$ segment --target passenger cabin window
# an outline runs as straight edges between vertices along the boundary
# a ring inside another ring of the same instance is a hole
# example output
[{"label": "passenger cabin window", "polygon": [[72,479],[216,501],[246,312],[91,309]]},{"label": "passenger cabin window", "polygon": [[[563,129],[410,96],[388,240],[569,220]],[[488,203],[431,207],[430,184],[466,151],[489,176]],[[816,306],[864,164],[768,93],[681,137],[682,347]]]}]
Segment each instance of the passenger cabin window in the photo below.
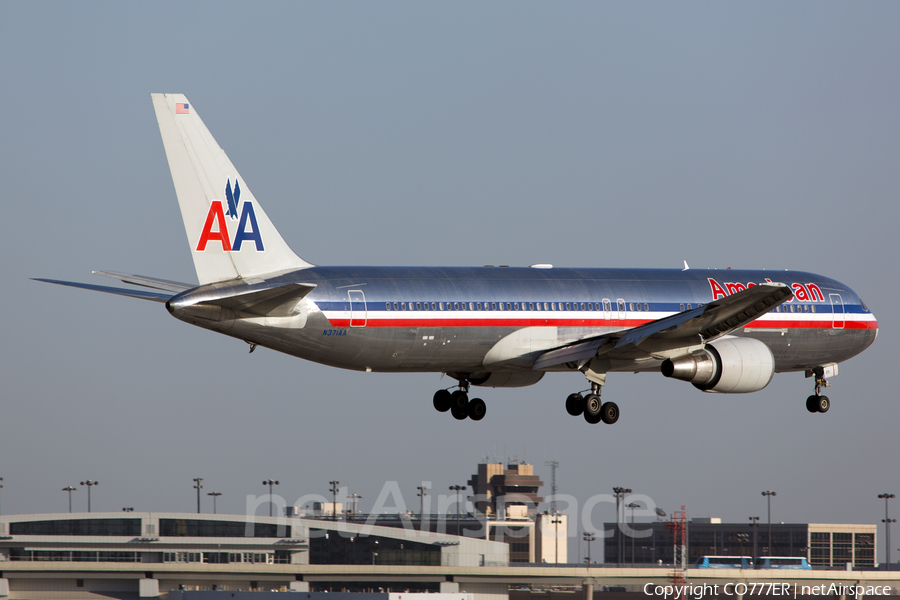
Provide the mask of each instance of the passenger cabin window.
[{"label": "passenger cabin window", "polygon": [[406,309],[406,304],[405,302],[401,302],[400,304],[401,310],[405,311]]},{"label": "passenger cabin window", "polygon": [[494,302],[492,302],[491,305],[491,310],[497,310],[497,304]]},{"label": "passenger cabin window", "polygon": [[416,310],[421,310],[422,308],[421,304],[422,303],[418,302],[416,304]]}]

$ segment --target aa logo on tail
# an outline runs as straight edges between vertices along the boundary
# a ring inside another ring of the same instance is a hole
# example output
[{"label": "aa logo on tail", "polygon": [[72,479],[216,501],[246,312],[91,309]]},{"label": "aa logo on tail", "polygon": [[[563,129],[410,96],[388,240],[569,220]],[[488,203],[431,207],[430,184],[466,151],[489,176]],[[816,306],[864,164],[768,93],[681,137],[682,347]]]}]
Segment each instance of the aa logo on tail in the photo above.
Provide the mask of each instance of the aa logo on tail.
[{"label": "aa logo on tail", "polygon": [[[212,201],[195,251],[206,252],[207,244],[212,241],[219,241],[224,252],[234,252],[241,251],[244,242],[254,242],[256,251],[264,251],[263,243],[259,229],[252,201],[246,201],[240,204],[240,188],[237,179],[233,191],[229,180],[226,181],[225,194],[227,205],[227,211],[223,209],[223,203],[220,199]],[[239,221],[233,239],[229,234],[226,214],[232,222],[238,219],[239,207],[240,211]]]}]

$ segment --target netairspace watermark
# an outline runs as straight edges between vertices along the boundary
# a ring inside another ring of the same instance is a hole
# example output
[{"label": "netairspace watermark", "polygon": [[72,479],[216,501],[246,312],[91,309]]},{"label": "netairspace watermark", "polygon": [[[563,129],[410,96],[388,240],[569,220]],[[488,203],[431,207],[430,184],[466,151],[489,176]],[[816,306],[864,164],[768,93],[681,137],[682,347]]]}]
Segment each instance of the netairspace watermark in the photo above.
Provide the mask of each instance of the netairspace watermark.
[{"label": "netairspace watermark", "polygon": [[719,595],[740,597],[747,596],[780,596],[797,598],[799,594],[805,596],[831,596],[835,597],[846,596],[887,596],[892,594],[892,586],[879,586],[845,585],[837,583],[814,585],[802,585],[783,582],[741,583],[685,585],[656,585],[648,582],[643,589],[644,595],[657,597],[667,600],[700,600],[708,596],[714,597]]},{"label": "netairspace watermark", "polygon": [[[427,493],[420,504],[418,500],[411,505],[406,503],[398,481],[386,481],[365,520],[363,530],[337,532],[344,536],[368,535],[379,519],[388,516],[399,518],[403,527],[413,535],[426,535],[434,521],[436,533],[446,533],[448,523],[454,523],[458,512],[462,514],[461,518],[470,523],[472,514],[480,525],[476,528],[463,528],[461,535],[485,539],[489,520],[492,533],[502,534],[512,538],[529,536],[529,531],[512,523],[508,526],[497,523],[497,516],[491,517],[468,508],[493,500],[485,495]],[[559,513],[567,516],[567,527],[559,532],[559,538],[577,537],[580,531],[596,532],[602,538],[614,537],[615,531],[604,529],[602,521],[596,525],[594,521],[602,510],[608,516],[610,507],[614,515],[617,506],[615,494],[594,494],[582,504],[572,495],[558,494],[545,497],[543,502],[546,506],[555,501]],[[293,519],[304,515],[285,516],[284,507],[303,507],[313,503],[331,504],[333,499],[319,494],[305,494],[291,504],[278,494],[246,495],[245,515],[247,519],[246,536],[253,537],[253,522],[259,511],[263,517],[271,504],[276,508],[278,531],[283,532]],[[630,493],[620,505],[623,515],[625,503],[638,504],[639,508],[628,508],[628,519],[657,518],[656,503],[648,495]],[[537,506],[528,496],[507,495],[498,499],[496,515],[506,514],[506,505],[525,505],[530,513],[536,512]],[[640,539],[652,536],[651,529],[634,529],[623,516],[620,526],[623,535]],[[335,498],[348,498],[348,487],[341,487]],[[310,537],[325,536],[325,531],[310,531]],[[423,481],[421,485],[430,491],[431,482]],[[411,508],[420,510],[422,514],[412,512]],[[421,520],[422,524],[417,527],[412,524]],[[547,535],[553,538],[554,533],[548,530]]]}]

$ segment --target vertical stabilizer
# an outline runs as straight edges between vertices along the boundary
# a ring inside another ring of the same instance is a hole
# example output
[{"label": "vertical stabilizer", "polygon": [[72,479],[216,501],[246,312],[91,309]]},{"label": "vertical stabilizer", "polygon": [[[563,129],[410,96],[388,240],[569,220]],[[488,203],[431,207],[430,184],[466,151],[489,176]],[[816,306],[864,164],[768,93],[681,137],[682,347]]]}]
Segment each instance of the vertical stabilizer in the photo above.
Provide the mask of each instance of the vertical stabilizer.
[{"label": "vertical stabilizer", "polygon": [[313,266],[300,258],[288,247],[226,155],[183,94],[151,94],[174,185],[199,282],[203,284],[262,275]]}]

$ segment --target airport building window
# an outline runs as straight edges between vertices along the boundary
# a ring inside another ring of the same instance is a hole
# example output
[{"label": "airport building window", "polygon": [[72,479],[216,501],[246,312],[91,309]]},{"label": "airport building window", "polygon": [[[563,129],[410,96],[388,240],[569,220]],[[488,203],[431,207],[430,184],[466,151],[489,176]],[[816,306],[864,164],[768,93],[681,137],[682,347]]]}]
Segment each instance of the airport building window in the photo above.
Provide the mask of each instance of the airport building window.
[{"label": "airport building window", "polygon": [[138,552],[90,551],[50,550],[26,550],[19,548],[12,548],[9,556],[11,561],[36,562],[50,561],[59,562],[142,562],[142,554]]},{"label": "airport building window", "polygon": [[[245,537],[247,524],[242,521],[228,521],[189,519],[160,519],[160,536],[189,537]],[[252,528],[252,536],[264,538],[269,537],[291,537],[291,526],[262,523],[253,523]]]},{"label": "airport building window", "polygon": [[95,536],[141,536],[141,519],[68,519],[63,520],[34,521],[26,522],[14,522],[9,524],[9,535],[72,535]]}]

